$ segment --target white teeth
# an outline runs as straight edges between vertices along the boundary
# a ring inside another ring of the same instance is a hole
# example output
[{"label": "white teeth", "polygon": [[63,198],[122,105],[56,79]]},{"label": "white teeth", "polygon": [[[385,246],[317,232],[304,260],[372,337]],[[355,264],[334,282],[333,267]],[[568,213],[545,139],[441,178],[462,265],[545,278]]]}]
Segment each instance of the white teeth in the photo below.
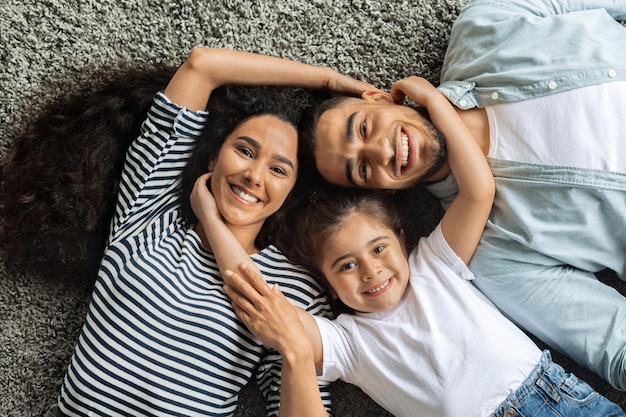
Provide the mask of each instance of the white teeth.
[{"label": "white teeth", "polygon": [[379,292],[384,289],[389,285],[391,280],[389,279],[382,285],[374,289],[366,291],[367,294],[373,294]]},{"label": "white teeth", "polygon": [[241,189],[238,187],[232,184],[231,188],[234,193],[241,198],[246,201],[251,203],[255,203],[259,201],[257,198],[246,193]]},{"label": "white teeth", "polygon": [[408,137],[404,132],[401,136],[402,144],[402,159],[401,166],[404,167],[408,164],[409,156],[409,150]]}]

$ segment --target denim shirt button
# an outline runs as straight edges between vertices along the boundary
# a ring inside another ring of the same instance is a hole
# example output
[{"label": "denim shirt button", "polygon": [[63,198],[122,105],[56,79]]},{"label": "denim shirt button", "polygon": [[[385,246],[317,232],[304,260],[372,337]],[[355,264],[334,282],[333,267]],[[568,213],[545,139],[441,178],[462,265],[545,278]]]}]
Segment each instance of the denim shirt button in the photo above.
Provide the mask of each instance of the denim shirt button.
[{"label": "denim shirt button", "polygon": [[557,83],[554,81],[550,81],[548,84],[548,88],[552,90],[553,90],[557,87]]},{"label": "denim shirt button", "polygon": [[499,96],[499,93],[497,92],[493,92],[491,93],[491,97],[493,100],[497,100]]},{"label": "denim shirt button", "polygon": [[514,408],[510,408],[506,410],[503,417],[514,417],[516,414],[516,410]]},{"label": "denim shirt button", "polygon": [[614,69],[610,69],[608,72],[608,76],[611,78],[613,78],[617,75],[617,71]]},{"label": "denim shirt button", "polygon": [[468,104],[466,99],[461,99],[459,102],[460,106],[464,107]]}]

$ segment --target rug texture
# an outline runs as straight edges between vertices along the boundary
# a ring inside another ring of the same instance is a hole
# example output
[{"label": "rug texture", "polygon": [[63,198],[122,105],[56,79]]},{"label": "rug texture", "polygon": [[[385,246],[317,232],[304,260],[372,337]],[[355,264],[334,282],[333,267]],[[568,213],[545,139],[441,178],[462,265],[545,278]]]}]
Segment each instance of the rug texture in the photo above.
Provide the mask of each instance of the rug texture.
[{"label": "rug texture", "polygon": [[[0,0],[0,155],[5,153],[13,138],[25,129],[45,104],[60,96],[78,91],[90,91],[101,83],[103,70],[123,65],[143,67],[160,64],[179,65],[193,46],[223,47],[263,53],[326,66],[387,89],[394,80],[417,74],[437,83],[451,27],[465,0],[306,0],[263,0],[254,2],[237,0]],[[8,417],[40,416],[55,400],[89,302],[91,283],[70,286],[50,283],[30,274],[8,274],[0,257],[0,415]],[[356,387],[338,381],[334,386],[335,416],[388,416]],[[604,381],[556,353],[555,358],[612,400],[626,406],[624,394],[611,389]],[[243,393],[238,416],[264,416],[257,388],[250,386]],[[436,222],[441,211],[432,210],[430,221]],[[603,277],[618,286],[614,276],[608,274]]]}]

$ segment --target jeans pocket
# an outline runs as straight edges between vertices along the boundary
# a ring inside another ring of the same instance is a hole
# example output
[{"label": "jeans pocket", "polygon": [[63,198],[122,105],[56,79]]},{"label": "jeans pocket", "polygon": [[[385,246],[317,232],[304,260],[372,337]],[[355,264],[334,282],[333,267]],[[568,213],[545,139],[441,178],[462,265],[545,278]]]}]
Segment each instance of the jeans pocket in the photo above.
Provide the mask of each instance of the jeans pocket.
[{"label": "jeans pocket", "polygon": [[594,389],[585,382],[579,379],[573,374],[567,374],[560,385],[560,389],[563,400],[580,406],[585,405],[595,400],[599,395]]}]

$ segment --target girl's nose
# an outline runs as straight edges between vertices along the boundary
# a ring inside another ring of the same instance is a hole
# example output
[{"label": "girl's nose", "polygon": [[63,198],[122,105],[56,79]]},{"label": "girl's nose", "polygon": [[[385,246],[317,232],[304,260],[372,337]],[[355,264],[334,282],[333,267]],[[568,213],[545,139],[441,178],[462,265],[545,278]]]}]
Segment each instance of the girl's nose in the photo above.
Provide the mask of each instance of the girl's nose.
[{"label": "girl's nose", "polygon": [[362,272],[362,278],[364,281],[368,281],[374,278],[383,271],[378,263],[373,261],[367,262],[361,262]]}]

